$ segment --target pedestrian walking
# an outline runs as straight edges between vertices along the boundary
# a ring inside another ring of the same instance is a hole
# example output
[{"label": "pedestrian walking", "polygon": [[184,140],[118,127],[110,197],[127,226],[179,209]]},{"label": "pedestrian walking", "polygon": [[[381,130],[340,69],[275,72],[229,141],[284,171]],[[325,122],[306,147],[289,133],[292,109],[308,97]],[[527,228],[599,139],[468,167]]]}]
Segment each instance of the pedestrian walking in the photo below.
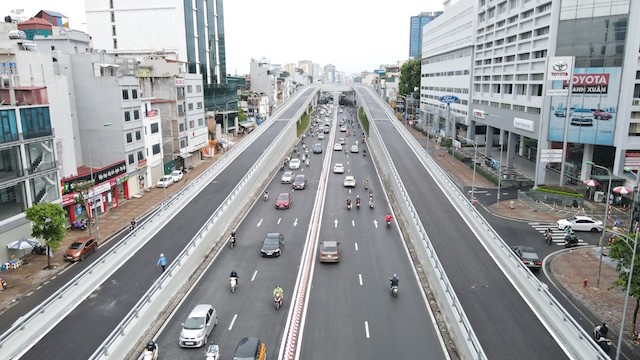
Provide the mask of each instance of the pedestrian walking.
[{"label": "pedestrian walking", "polygon": [[167,263],[167,260],[163,253],[161,255],[160,253],[160,258],[158,260],[157,265],[159,265],[162,269],[163,273],[165,271]]}]

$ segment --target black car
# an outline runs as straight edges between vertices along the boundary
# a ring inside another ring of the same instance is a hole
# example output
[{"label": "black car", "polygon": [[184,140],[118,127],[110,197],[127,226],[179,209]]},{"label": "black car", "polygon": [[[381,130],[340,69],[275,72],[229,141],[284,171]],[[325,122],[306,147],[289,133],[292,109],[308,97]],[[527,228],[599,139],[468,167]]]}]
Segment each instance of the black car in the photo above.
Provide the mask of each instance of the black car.
[{"label": "black car", "polygon": [[313,153],[315,154],[322,153],[322,144],[318,143],[315,143],[313,146]]},{"label": "black car", "polygon": [[523,264],[533,271],[534,270],[538,270],[542,267],[542,263],[539,257],[535,251],[532,247],[524,246],[515,246],[511,248],[518,257],[519,257]]},{"label": "black car", "polygon": [[282,248],[284,247],[284,236],[280,233],[268,233],[263,241],[261,250],[261,254],[263,257],[266,256],[276,257],[281,255]]},{"label": "black car", "polygon": [[299,174],[295,176],[295,179],[292,184],[293,189],[300,190],[305,189],[307,184],[307,181],[304,174]]},{"label": "black car", "polygon": [[266,347],[264,343],[258,338],[254,337],[246,337],[241,339],[236,348],[234,355],[233,360],[266,360]]}]

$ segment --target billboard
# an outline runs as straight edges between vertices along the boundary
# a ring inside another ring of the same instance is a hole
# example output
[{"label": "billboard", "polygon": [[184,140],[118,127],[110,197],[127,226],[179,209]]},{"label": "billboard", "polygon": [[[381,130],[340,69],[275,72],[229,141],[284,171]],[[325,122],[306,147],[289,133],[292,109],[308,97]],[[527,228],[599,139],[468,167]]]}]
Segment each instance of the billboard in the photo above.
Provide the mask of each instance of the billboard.
[{"label": "billboard", "polygon": [[[549,118],[548,140],[563,142],[564,121],[567,120],[567,142],[612,146],[617,118],[617,104],[621,79],[621,67],[599,67],[597,68],[577,68],[573,71],[571,94],[567,96],[551,96],[551,104]],[[551,89],[558,90],[564,89],[568,90],[570,84],[565,80],[556,80],[551,82]]]}]

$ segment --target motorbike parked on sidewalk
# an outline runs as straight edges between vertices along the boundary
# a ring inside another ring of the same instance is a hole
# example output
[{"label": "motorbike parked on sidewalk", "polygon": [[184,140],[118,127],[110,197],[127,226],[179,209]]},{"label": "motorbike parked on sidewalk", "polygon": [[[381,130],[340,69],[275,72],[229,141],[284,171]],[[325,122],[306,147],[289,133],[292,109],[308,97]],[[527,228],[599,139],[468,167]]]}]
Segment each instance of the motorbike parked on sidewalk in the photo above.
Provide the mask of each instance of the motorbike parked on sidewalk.
[{"label": "motorbike parked on sidewalk", "polygon": [[34,246],[31,252],[34,255],[46,255],[46,246],[39,245],[35,245],[37,246]]},{"label": "motorbike parked on sidewalk", "polygon": [[7,286],[7,284],[5,280],[3,279],[5,278],[0,278],[0,285],[2,286],[2,290],[6,290]]},{"label": "motorbike parked on sidewalk", "polygon": [[74,230],[86,230],[87,228],[87,220],[85,219],[79,220],[81,221],[76,220],[71,223],[71,229]]}]

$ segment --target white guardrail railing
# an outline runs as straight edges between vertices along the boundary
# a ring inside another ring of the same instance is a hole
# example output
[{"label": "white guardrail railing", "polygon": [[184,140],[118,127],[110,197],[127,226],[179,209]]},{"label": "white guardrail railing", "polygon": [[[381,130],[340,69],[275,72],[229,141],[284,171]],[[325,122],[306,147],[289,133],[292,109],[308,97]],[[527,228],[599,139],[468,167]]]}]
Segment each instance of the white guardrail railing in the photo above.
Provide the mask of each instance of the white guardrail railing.
[{"label": "white guardrail railing", "polygon": [[[229,150],[214,164],[177,193],[167,199],[165,203],[150,213],[145,221],[91,264],[53,294],[26,314],[19,318],[7,331],[0,335],[0,351],[3,359],[18,359],[52,329],[118,269],[114,264],[121,264],[126,262],[152,238],[181,210],[272,124],[274,119],[305,92],[300,90],[291,100],[275,111],[273,116]],[[268,168],[267,162],[279,161],[289,149],[288,144],[294,143],[296,138],[296,124],[292,121],[265,152],[260,157],[250,171],[252,175],[264,175],[254,169],[261,164],[266,172]],[[177,269],[172,266],[181,262],[176,259],[161,278],[155,283],[143,298],[147,303],[156,298],[148,294],[157,295],[161,289],[167,289],[165,278]],[[137,305],[127,317],[130,324],[140,319],[141,312]],[[295,114],[299,118],[316,93],[310,93],[304,106]],[[227,209],[230,203],[228,197],[212,217],[217,213]],[[181,255],[187,254],[193,250],[192,241]],[[121,332],[126,328],[121,325],[114,332]],[[240,184],[229,197],[239,192]],[[247,175],[240,183],[247,185]],[[133,348],[136,344],[130,340],[129,348]],[[97,353],[110,347],[103,345]],[[218,239],[223,235],[223,228],[218,235]],[[256,181],[262,179],[262,176],[255,176]],[[268,154],[274,156],[269,159]]]},{"label": "white guardrail railing", "polygon": [[[464,218],[482,243],[488,250],[514,286],[518,289],[534,312],[570,358],[578,359],[609,359],[608,355],[592,340],[590,335],[581,327],[548,290],[513,253],[510,248],[453,182],[449,176],[441,169],[412,135],[397,120],[392,123],[460,214]],[[375,125],[368,112],[370,123],[370,141],[381,148],[375,150],[387,184],[391,186],[396,199],[405,218],[413,220],[415,227],[406,229],[411,235],[411,241],[416,245],[422,245],[422,249],[416,246],[419,260],[425,265],[430,264],[432,272],[426,272],[437,295],[441,309],[456,322],[446,322],[455,338],[458,351],[474,359],[485,359],[486,357],[476,336],[435,253],[433,247],[398,173],[394,166]],[[395,119],[389,104],[382,102],[378,104],[384,109],[389,119]],[[375,99],[379,99],[376,94],[367,89]],[[441,304],[449,304],[448,308]]]}]

